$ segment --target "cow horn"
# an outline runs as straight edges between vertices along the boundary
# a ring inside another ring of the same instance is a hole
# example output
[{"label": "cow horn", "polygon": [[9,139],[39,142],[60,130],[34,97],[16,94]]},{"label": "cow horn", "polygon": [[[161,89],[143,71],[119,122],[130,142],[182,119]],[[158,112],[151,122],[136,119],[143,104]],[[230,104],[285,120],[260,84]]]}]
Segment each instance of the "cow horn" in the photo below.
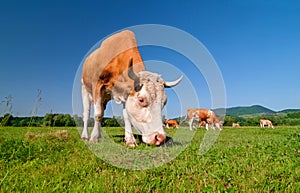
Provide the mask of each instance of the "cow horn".
[{"label": "cow horn", "polygon": [[140,84],[140,81],[138,77],[133,70],[133,60],[134,59],[130,58],[128,70],[128,74],[129,78],[132,78],[130,79],[134,80],[134,88],[136,92],[138,92],[142,89],[143,85],[144,84]]},{"label": "cow horn", "polygon": [[129,78],[131,78],[133,80],[137,80],[138,78],[138,77],[133,70],[133,60],[134,59],[130,58],[128,69],[128,74]]},{"label": "cow horn", "polygon": [[183,78],[183,76],[179,77],[177,80],[170,82],[165,82],[164,85],[165,88],[170,88],[176,86]]}]

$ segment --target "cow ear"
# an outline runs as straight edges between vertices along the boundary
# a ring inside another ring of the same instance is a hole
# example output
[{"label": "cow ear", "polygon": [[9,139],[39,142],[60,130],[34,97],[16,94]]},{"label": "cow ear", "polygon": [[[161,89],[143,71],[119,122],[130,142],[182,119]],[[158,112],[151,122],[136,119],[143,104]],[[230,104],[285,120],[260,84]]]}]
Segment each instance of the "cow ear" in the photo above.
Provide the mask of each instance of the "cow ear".
[{"label": "cow ear", "polygon": [[165,82],[164,85],[165,88],[170,88],[176,86],[183,78],[183,76],[179,77],[177,80],[170,82]]}]

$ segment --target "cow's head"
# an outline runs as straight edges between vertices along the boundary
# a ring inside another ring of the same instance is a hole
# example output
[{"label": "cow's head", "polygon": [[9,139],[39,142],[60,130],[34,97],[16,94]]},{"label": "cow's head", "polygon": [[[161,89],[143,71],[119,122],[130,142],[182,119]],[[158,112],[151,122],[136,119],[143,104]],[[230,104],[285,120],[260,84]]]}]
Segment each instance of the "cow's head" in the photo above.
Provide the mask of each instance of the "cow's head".
[{"label": "cow's head", "polygon": [[218,129],[221,130],[222,130],[223,125],[223,121],[220,121],[215,124]]},{"label": "cow's head", "polygon": [[175,86],[182,80],[182,76],[177,80],[173,82],[167,82],[162,79],[158,74],[146,71],[142,71],[136,74],[134,72],[132,68],[132,60],[130,60],[129,67],[128,76],[134,80],[134,89],[128,97],[125,104],[125,108],[131,123],[142,135],[142,139],[145,143],[158,146],[164,143],[166,138],[166,134],[163,128],[162,117],[162,110],[166,103],[167,97],[164,88],[169,88]]}]

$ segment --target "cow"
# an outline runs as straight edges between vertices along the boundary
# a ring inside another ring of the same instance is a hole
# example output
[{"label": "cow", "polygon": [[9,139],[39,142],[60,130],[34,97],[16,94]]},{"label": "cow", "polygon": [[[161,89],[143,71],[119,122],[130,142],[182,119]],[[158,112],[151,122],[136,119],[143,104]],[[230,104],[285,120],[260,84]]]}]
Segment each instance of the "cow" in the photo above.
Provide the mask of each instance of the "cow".
[{"label": "cow", "polygon": [[178,126],[179,126],[177,121],[175,120],[166,120],[165,122],[166,128],[170,128],[168,127],[171,126],[174,128],[178,128]]},{"label": "cow", "polygon": [[260,121],[260,127],[263,128],[264,128],[265,125],[269,126],[268,127],[268,128],[272,127],[270,128],[274,128],[274,127],[271,121],[270,120],[266,120],[262,119]]},{"label": "cow", "polygon": [[[147,144],[158,146],[164,143],[166,139],[166,134],[163,128],[162,117],[162,108],[165,106],[167,98],[164,88],[169,88],[177,85],[182,80],[183,76],[172,82],[168,82],[162,79],[160,75],[147,71],[146,70],[138,49],[134,33],[128,30],[124,30],[109,37],[103,41],[99,47],[86,57],[83,64],[81,81],[82,87],[83,117],[84,124],[81,136],[82,140],[90,140],[92,142],[98,142],[101,135],[100,123],[104,115],[104,111],[108,102],[112,99],[118,104],[123,104],[123,115],[125,126],[125,144],[130,147],[135,147],[137,144],[132,131],[131,125],[142,135],[142,141]],[[90,116],[90,109],[92,102],[94,109],[94,126],[89,139],[88,136],[88,120]]]},{"label": "cow", "polygon": [[206,121],[200,121],[199,124],[198,128],[199,127],[200,128],[204,126],[206,126],[207,122],[206,124]]},{"label": "cow", "polygon": [[210,127],[214,129],[215,129],[214,125],[215,126],[220,130],[222,130],[222,124],[224,124],[220,121],[218,119],[213,111],[201,108],[188,108],[186,118],[188,117],[189,119],[189,127],[192,132],[193,121],[195,120],[203,123],[202,121],[204,121],[206,126],[206,130],[210,129],[208,128]]},{"label": "cow", "polygon": [[232,123],[232,127],[240,127],[240,124],[238,123]]}]

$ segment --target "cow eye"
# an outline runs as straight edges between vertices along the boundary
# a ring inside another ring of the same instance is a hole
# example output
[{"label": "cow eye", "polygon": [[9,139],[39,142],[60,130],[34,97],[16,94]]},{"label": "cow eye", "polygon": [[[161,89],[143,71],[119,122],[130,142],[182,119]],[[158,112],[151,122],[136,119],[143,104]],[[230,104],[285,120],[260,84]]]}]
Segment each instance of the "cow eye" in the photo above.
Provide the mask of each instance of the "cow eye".
[{"label": "cow eye", "polygon": [[139,96],[138,99],[138,104],[144,107],[147,106],[147,102],[145,97],[143,97]]}]

